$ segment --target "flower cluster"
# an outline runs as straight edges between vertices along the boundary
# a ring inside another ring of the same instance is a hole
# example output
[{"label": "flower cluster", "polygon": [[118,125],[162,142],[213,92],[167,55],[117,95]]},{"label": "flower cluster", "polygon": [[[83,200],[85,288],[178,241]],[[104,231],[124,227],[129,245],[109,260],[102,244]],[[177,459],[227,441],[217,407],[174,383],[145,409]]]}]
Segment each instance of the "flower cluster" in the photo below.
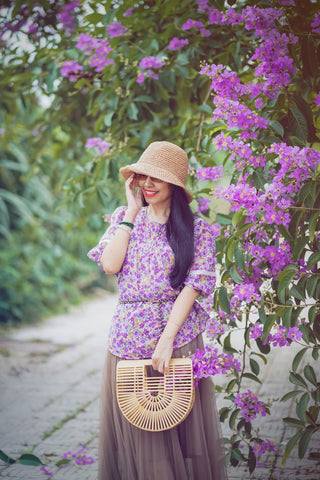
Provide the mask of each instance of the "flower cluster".
[{"label": "flower cluster", "polygon": [[204,28],[203,23],[201,22],[190,19],[188,19],[184,24],[182,27],[182,30],[187,31],[185,30],[189,30],[193,28],[195,29],[199,29],[200,33],[204,36],[210,36],[211,34],[211,33],[208,29]]},{"label": "flower cluster", "polygon": [[235,286],[233,291],[233,295],[231,299],[230,304],[231,313],[236,312],[240,310],[243,304],[247,305],[252,303],[256,304],[261,301],[261,296],[257,291],[255,285],[252,283],[243,283]]},{"label": "flower cluster", "polygon": [[233,357],[232,355],[228,355],[223,353],[219,353],[217,348],[213,348],[212,346],[206,345],[204,350],[198,350],[190,357],[192,358],[193,366],[194,377],[196,381],[202,378],[207,377],[221,373],[224,374],[233,369],[240,370],[241,366],[238,360]]},{"label": "flower cluster", "polygon": [[177,50],[181,49],[184,45],[188,44],[188,39],[179,39],[176,37],[174,37],[171,41],[168,47],[167,46],[168,50]]},{"label": "flower cluster", "polygon": [[197,170],[196,175],[196,177],[203,181],[207,180],[216,181],[220,180],[222,176],[223,172],[223,166],[219,166],[215,167],[201,167]]},{"label": "flower cluster", "polygon": [[76,0],[69,3],[65,3],[67,4],[63,5],[62,10],[57,16],[58,21],[63,24],[62,25],[63,29],[70,32],[74,31],[76,28],[76,24],[75,11],[79,6],[79,2]]},{"label": "flower cluster", "polygon": [[[275,245],[265,245],[261,246],[250,242],[244,242],[244,246],[246,250],[252,258],[251,263],[252,267],[257,270],[257,276],[262,274],[266,277],[271,277],[275,278],[292,260],[292,255],[290,250],[290,246],[286,240],[278,240]],[[263,270],[259,267],[261,263],[264,265]]]},{"label": "flower cluster", "polygon": [[[82,448],[78,450],[78,451],[74,453],[71,451],[65,452],[62,456],[63,459],[73,460],[76,464],[77,465],[88,465],[94,463],[96,459],[92,456],[88,456],[88,453],[87,453],[89,449],[85,445],[81,445]],[[97,458],[97,453],[96,456]]]},{"label": "flower cluster", "polygon": [[285,326],[277,325],[277,330],[274,334],[270,333],[267,338],[265,343],[272,343],[273,347],[279,346],[281,347],[286,346],[290,346],[292,342],[297,342],[301,341],[303,335],[301,331],[300,331],[298,327],[290,327],[288,330]]},{"label": "flower cluster", "polygon": [[312,31],[315,33],[320,33],[320,13],[316,13],[318,14],[315,14],[314,20],[311,24]]},{"label": "flower cluster", "polygon": [[249,139],[256,138],[258,135],[254,129],[258,128],[261,129],[266,129],[268,126],[268,121],[259,115],[255,113],[242,103],[231,99],[221,95],[216,95],[213,100],[215,107],[213,121],[214,122],[221,119],[226,121],[229,129],[237,128],[237,129],[243,130],[239,136],[244,139]]},{"label": "flower cluster", "polygon": [[151,69],[158,69],[165,65],[165,61],[162,58],[154,56],[148,56],[150,57],[146,57],[142,58],[139,64],[140,68],[144,69],[146,71],[142,71],[139,75],[137,79],[137,81],[139,84],[143,83],[146,78],[152,78],[157,80],[159,78],[157,73],[156,73]]},{"label": "flower cluster", "polygon": [[198,202],[197,208],[197,212],[198,214],[206,212],[209,208],[211,201],[211,199],[207,198],[198,198],[197,202]]},{"label": "flower cluster", "polygon": [[206,332],[207,336],[211,339],[214,339],[224,333],[225,333],[226,327],[223,323],[222,323],[220,318],[212,317],[207,321],[206,328]]},{"label": "flower cluster", "polygon": [[63,77],[68,77],[71,82],[74,82],[78,80],[81,76],[82,70],[83,72],[83,68],[81,65],[74,61],[68,61],[64,62],[62,67],[61,69],[61,73]]},{"label": "flower cluster", "polygon": [[263,442],[255,442],[254,446],[253,447],[253,452],[260,456],[268,451],[276,453],[278,452],[278,450],[274,444],[268,439],[267,439]]},{"label": "flower cluster", "polygon": [[256,418],[258,414],[265,416],[266,414],[265,406],[263,402],[259,401],[257,397],[248,389],[247,392],[237,394],[234,403],[241,409],[241,413],[245,421],[248,422]]},{"label": "flower cluster", "polygon": [[113,38],[125,35],[127,32],[127,28],[119,23],[112,23],[106,27],[110,38]]},{"label": "flower cluster", "polygon": [[315,104],[320,108],[320,94],[318,94],[315,100]]},{"label": "flower cluster", "polygon": [[91,67],[95,67],[95,72],[100,72],[107,66],[114,63],[114,59],[107,57],[112,51],[108,40],[101,39],[97,39],[92,37],[88,34],[80,34],[77,42],[76,47],[81,50],[87,55],[90,55],[90,59],[89,63]]},{"label": "flower cluster", "polygon": [[[299,328],[295,326],[296,327],[291,327],[287,328],[281,325],[277,325],[275,332],[269,334],[264,344],[268,344],[272,343],[273,347],[278,346],[282,347],[285,346],[290,346],[292,342],[297,342],[301,341],[303,335]],[[258,321],[254,326],[250,327],[250,338],[253,339],[261,338],[263,330],[262,326]]]},{"label": "flower cluster", "polygon": [[98,150],[97,154],[101,155],[109,148],[111,144],[108,142],[102,140],[101,138],[97,137],[92,137],[94,138],[89,138],[86,143],[86,148],[97,148]]},{"label": "flower cluster", "polygon": [[231,152],[230,158],[233,160],[238,159],[234,166],[238,170],[243,170],[244,166],[263,167],[266,165],[266,160],[264,156],[260,155],[255,155],[252,149],[249,144],[240,139],[234,139],[230,136],[229,136],[222,133],[214,138],[213,143],[217,150],[221,150]]},{"label": "flower cluster", "polygon": [[[244,8],[241,13],[237,13],[234,9],[229,9],[224,13],[209,5],[207,0],[198,0],[198,12],[205,12],[208,16],[209,24],[224,24],[237,25],[242,23],[248,31],[253,30],[255,35],[261,38],[261,43],[257,48],[250,60],[256,63],[255,72],[255,76],[260,79],[260,83],[255,89],[256,93],[263,93],[272,98],[276,96],[282,86],[287,86],[290,81],[291,76],[295,71],[292,60],[289,55],[289,45],[297,42],[298,38],[291,34],[281,34],[275,29],[275,25],[286,21],[280,9],[251,7],[251,6]],[[318,25],[317,16],[313,24],[316,29]],[[261,99],[257,104],[261,106]]]}]

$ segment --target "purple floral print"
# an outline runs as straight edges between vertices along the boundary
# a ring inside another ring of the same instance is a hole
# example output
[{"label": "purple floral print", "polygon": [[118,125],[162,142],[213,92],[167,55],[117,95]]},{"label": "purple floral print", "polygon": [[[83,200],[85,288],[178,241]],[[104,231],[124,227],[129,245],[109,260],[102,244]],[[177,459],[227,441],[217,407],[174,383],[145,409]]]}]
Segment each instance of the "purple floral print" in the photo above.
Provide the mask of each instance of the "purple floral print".
[{"label": "purple floral print", "polygon": [[[168,319],[175,300],[180,291],[172,288],[169,280],[169,276],[174,264],[174,256],[166,237],[166,225],[150,221],[147,216],[147,209],[143,207],[136,218],[123,265],[117,276],[119,291],[119,301],[114,314],[109,336],[109,350],[116,356],[127,359],[151,358],[158,341]],[[209,296],[213,293],[215,285],[215,251],[214,236],[210,225],[198,217],[195,217],[195,258],[184,284],[200,291],[201,295],[194,304],[187,319],[177,334],[174,343],[174,350],[188,343],[205,330],[206,324],[209,317],[209,309],[213,299]],[[118,207],[112,215],[110,225],[96,246],[88,252],[88,257],[98,263],[102,267],[100,260],[103,250],[115,233],[119,222],[123,219],[127,207]]]}]

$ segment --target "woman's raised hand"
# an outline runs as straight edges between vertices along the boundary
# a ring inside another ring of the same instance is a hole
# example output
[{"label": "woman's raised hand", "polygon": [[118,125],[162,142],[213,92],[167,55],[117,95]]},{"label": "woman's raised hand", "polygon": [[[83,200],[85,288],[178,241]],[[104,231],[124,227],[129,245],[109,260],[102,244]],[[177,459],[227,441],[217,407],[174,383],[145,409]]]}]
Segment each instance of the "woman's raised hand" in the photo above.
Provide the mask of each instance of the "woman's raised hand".
[{"label": "woman's raised hand", "polygon": [[143,205],[142,198],[142,192],[141,188],[138,188],[137,193],[136,192],[137,184],[135,176],[135,174],[133,174],[126,180],[125,185],[126,196],[127,198],[128,210],[130,213],[131,211],[134,216],[138,214]]}]

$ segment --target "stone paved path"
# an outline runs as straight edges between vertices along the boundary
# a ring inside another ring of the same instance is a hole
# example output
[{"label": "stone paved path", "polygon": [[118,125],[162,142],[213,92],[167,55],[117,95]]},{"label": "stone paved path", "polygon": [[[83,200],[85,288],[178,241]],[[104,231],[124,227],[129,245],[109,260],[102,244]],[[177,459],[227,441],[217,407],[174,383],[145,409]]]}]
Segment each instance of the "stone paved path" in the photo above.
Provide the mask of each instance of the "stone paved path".
[{"label": "stone paved path", "polygon": [[[103,293],[100,297],[71,310],[68,314],[53,317],[37,327],[25,327],[0,339],[0,449],[15,459],[24,453],[33,453],[42,459],[50,476],[38,467],[27,466],[16,463],[9,466],[0,461],[0,479],[16,480],[33,480],[49,478],[56,480],[97,480],[98,419],[99,413],[99,392],[105,353],[106,338],[111,316],[117,300],[115,295]],[[287,463],[286,468],[281,468],[281,457],[272,463],[258,466],[251,478],[246,468],[229,468],[229,480],[276,480],[320,480],[320,465],[306,460],[299,460],[295,453]],[[265,379],[261,387],[249,385],[263,399],[278,397],[290,389],[284,382],[289,363],[294,353],[291,349],[275,349],[276,353],[263,372]],[[294,402],[277,405],[271,417],[264,417],[259,426],[271,440],[284,442],[293,432],[284,428],[281,418],[294,412]],[[56,467],[56,462],[69,452],[75,454],[81,450],[87,458],[92,457],[93,463],[79,466],[73,461],[64,466]],[[320,449],[320,438],[313,438],[313,447]],[[223,399],[218,397],[218,407]],[[224,378],[218,377],[217,384]]]}]

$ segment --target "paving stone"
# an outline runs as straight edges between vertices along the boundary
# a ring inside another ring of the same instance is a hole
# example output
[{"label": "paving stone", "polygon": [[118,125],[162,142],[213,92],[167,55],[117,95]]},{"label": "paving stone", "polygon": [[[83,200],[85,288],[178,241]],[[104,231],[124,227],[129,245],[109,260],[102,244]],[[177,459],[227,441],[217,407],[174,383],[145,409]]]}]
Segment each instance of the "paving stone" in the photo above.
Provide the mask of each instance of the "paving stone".
[{"label": "paving stone", "polygon": [[[73,461],[64,468],[55,465],[68,450],[75,454],[87,444],[87,455],[96,459],[98,451],[99,410],[100,402],[99,395],[106,350],[106,341],[111,317],[118,298],[114,295],[104,294],[103,298],[99,298],[72,309],[70,313],[54,317],[36,326],[23,328],[0,340],[0,351],[7,353],[0,356],[0,415],[0,448],[14,458],[31,451],[45,463],[45,468],[53,475],[47,476],[40,468],[15,464],[10,466],[0,463],[0,478],[11,480],[34,480],[50,478],[54,480],[97,480],[98,461],[88,465],[77,466]],[[320,480],[320,465],[304,459],[299,460],[296,449],[285,467],[281,466],[281,457],[267,459],[265,464],[258,465],[251,477],[247,467],[228,467],[229,480]],[[293,346],[288,349],[275,349],[267,365],[259,364],[264,380],[263,385],[255,384],[254,389],[260,400],[279,398],[293,387],[286,379],[289,366],[296,352]],[[272,416],[261,417],[254,422],[272,441],[285,443],[295,431],[284,426],[281,418],[294,414],[294,399],[290,402],[278,402],[272,406]],[[320,441],[319,436],[312,439],[310,448],[319,451]],[[214,378],[215,385],[224,384],[228,379],[221,375]],[[216,393],[218,408],[225,404],[222,394]],[[230,432],[226,423],[221,425],[223,432],[227,437]],[[244,337],[239,334],[237,341],[240,347]],[[252,383],[248,382],[248,388],[252,388]]]}]

